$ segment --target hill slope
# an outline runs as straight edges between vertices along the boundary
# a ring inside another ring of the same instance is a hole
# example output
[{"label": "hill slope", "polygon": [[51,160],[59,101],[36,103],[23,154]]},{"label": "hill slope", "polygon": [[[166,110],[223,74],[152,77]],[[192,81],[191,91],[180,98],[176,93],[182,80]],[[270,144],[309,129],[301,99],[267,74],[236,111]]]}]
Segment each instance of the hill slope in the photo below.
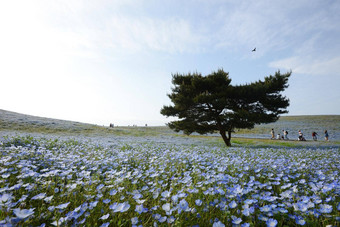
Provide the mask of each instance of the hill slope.
[{"label": "hill slope", "polygon": [[156,135],[174,133],[174,132],[167,127],[118,127],[112,128],[90,124],[71,121],[40,117],[17,113],[0,109],[0,131],[15,132],[23,132],[34,133],[32,132],[41,133],[64,134],[73,134],[75,135],[80,134],[101,136],[102,135],[108,136],[112,135],[121,136],[127,135],[136,136],[152,136]]},{"label": "hill slope", "polygon": [[[0,109],[0,131],[18,131],[29,132],[50,133],[93,134],[97,134],[101,135],[105,134],[141,136],[177,134],[167,127],[125,127],[111,128],[95,125],[71,121],[61,120],[34,116],[17,113]],[[233,137],[264,138],[270,138],[270,131],[273,127],[276,133],[280,133],[284,130],[289,130],[288,138],[296,140],[298,135],[298,130],[302,130],[306,138],[307,139],[311,140],[311,134],[314,130],[318,133],[319,139],[323,139],[323,132],[326,128],[330,135],[330,139],[333,141],[340,141],[340,115],[336,115],[320,116],[282,116],[277,122],[268,124],[256,125],[254,129],[248,130],[237,130]]]},{"label": "hill slope", "polygon": [[61,132],[67,131],[71,132],[93,130],[99,126],[77,122],[61,120],[34,116],[17,113],[0,109],[0,130],[29,131],[33,132],[37,131],[56,132],[60,131]]}]

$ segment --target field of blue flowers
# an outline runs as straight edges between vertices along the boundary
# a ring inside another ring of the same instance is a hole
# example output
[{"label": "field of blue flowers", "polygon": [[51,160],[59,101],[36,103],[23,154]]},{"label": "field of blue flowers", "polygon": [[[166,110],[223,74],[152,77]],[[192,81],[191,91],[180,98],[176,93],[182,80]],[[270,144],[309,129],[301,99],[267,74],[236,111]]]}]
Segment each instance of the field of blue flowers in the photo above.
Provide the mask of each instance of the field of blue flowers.
[{"label": "field of blue flowers", "polygon": [[113,141],[109,143],[85,140],[25,137],[13,136],[0,142],[0,226],[180,226],[340,226],[340,148],[244,148],[240,147],[229,148],[191,143],[176,143],[176,141],[165,143],[150,140],[146,141]]}]

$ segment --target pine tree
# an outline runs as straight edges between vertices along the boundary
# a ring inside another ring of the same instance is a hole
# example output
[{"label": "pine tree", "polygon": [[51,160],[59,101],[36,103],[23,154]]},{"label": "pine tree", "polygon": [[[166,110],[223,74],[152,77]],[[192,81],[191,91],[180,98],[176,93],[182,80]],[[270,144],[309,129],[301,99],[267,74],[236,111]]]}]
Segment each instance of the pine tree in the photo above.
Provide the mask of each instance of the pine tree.
[{"label": "pine tree", "polygon": [[202,134],[208,133],[219,132],[227,146],[231,146],[231,134],[236,129],[247,128],[251,129],[257,124],[274,122],[278,119],[280,114],[287,113],[286,109],[289,105],[289,100],[280,93],[288,87],[288,79],[292,72],[281,75],[279,71],[273,76],[265,77],[264,81],[259,81],[248,84],[235,86],[231,84],[231,80],[228,73],[221,69],[206,76],[197,73],[184,75],[180,74],[174,74],[172,80],[173,86],[172,93],[167,95],[174,104],[173,106],[163,106],[160,113],[166,116],[173,116],[179,119],[168,123],[168,126],[175,131],[182,131],[188,135],[194,132]]}]

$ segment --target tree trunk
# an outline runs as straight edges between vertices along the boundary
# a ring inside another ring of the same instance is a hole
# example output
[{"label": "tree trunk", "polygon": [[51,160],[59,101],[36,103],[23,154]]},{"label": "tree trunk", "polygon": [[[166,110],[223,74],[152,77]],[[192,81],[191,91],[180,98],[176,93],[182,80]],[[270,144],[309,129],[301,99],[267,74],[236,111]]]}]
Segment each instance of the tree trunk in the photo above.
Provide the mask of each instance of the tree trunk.
[{"label": "tree trunk", "polygon": [[228,138],[226,135],[226,131],[224,130],[220,130],[220,135],[222,136],[223,140],[228,147],[232,146],[231,145],[230,138],[231,140],[231,131],[228,131]]}]

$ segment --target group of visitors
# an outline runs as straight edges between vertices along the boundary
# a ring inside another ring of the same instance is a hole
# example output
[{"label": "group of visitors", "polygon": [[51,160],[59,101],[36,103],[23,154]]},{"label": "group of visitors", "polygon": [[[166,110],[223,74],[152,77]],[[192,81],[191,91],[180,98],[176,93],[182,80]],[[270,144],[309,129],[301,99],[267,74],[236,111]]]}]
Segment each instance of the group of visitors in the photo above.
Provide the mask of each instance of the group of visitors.
[{"label": "group of visitors", "polygon": [[272,135],[271,139],[277,139],[282,140],[280,139],[285,140],[289,140],[288,137],[288,131],[286,130],[282,130],[282,136],[279,132],[275,138],[275,133],[273,128],[271,131],[271,137]]},{"label": "group of visitors", "polygon": [[289,140],[288,137],[288,131],[286,130],[282,130],[282,136],[279,132],[275,138],[275,133],[273,128],[271,131],[271,137],[272,135],[271,139],[275,139],[282,140],[280,139],[285,140]]},{"label": "group of visitors", "polygon": [[[301,141],[306,141],[306,139],[304,138],[302,133],[300,129],[299,131],[299,135],[298,140]],[[318,141],[317,140],[318,133],[314,131],[312,133],[312,137],[314,141]],[[327,129],[326,131],[325,129],[324,134],[325,141],[328,141],[329,139],[329,135]]]},{"label": "group of visitors", "polygon": [[[274,129],[271,129],[271,139],[285,140],[289,140],[288,137],[288,131],[286,130],[282,130],[282,136],[279,132],[275,138],[275,134]],[[298,141],[306,141],[305,137],[304,137],[302,132],[300,129],[298,132]],[[312,133],[312,137],[314,141],[317,141],[317,137],[318,135],[314,130]],[[328,137],[329,137],[327,130],[325,130],[324,133],[325,141],[328,141]]]}]

